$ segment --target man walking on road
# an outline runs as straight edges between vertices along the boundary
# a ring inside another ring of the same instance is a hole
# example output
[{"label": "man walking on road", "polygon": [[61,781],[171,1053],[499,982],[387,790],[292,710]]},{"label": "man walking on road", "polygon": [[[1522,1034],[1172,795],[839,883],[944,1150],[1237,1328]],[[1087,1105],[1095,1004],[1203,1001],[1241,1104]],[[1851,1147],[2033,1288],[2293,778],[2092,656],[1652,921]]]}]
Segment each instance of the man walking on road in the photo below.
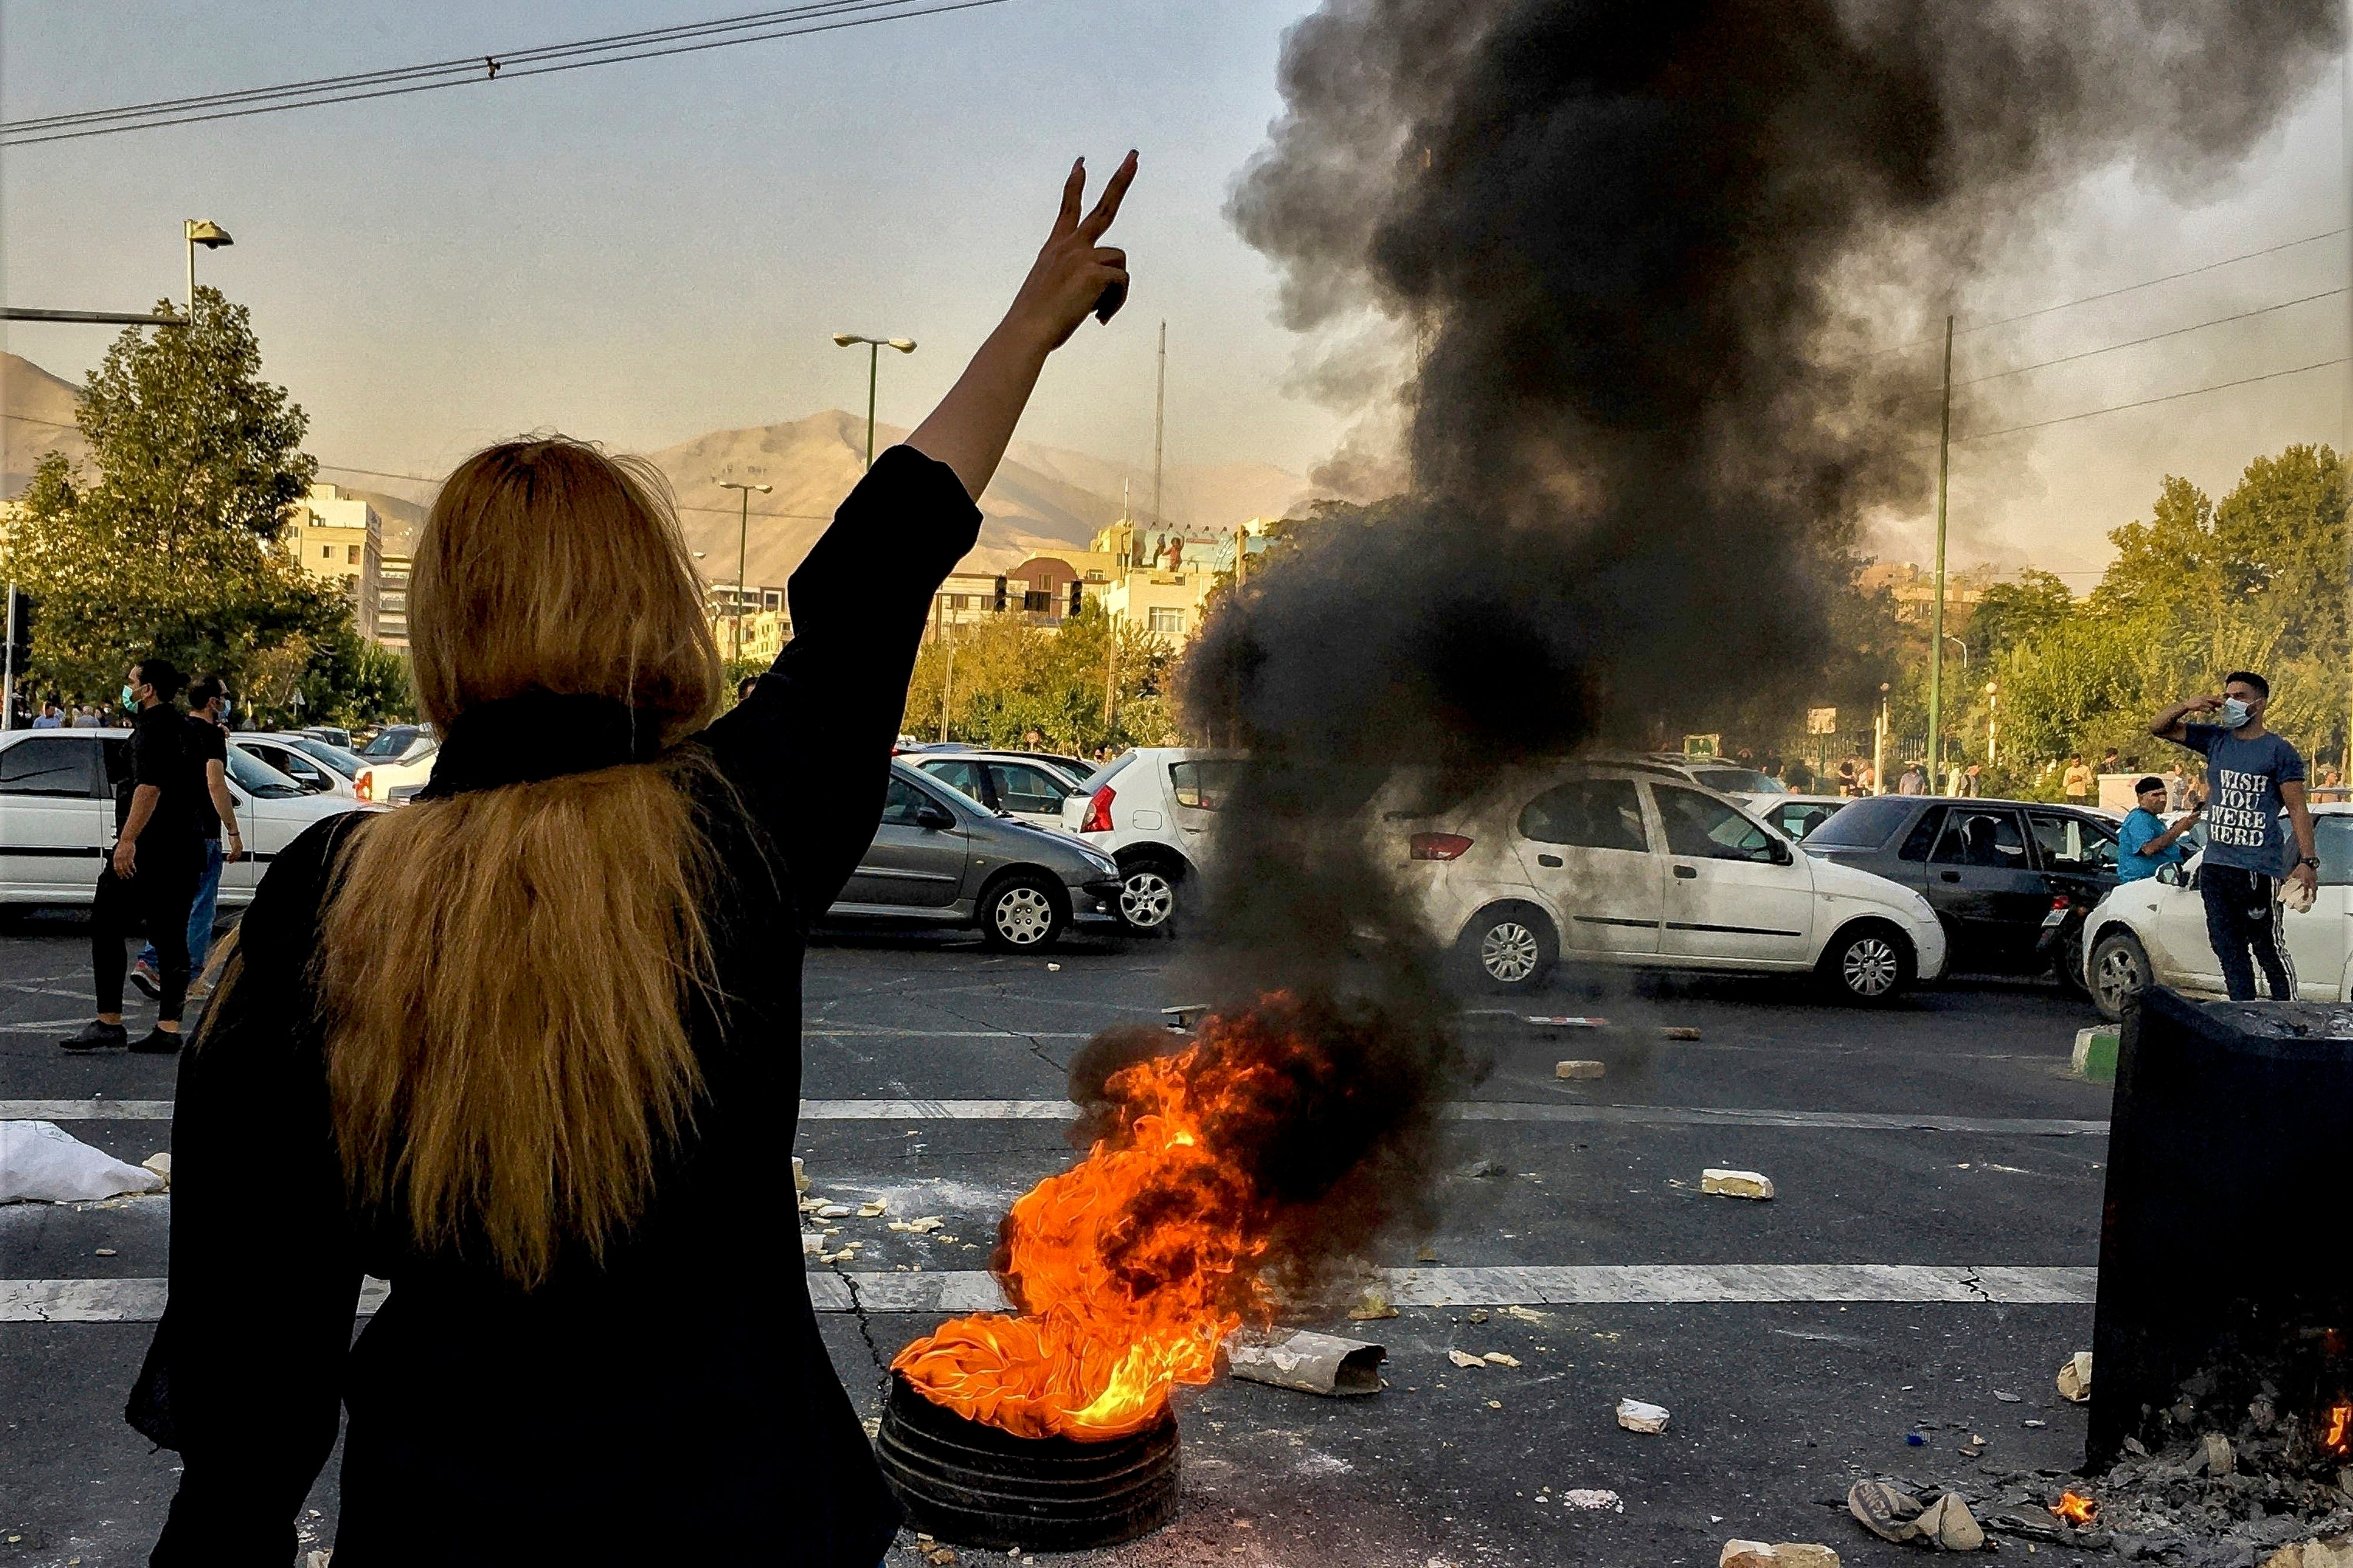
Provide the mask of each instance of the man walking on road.
[{"label": "man walking on road", "polygon": [[[2284,807],[2293,826],[2297,855],[2287,877],[2308,891],[2316,888],[2318,862],[2306,795],[2304,760],[2285,740],[2266,731],[2263,721],[2269,697],[2268,682],[2255,672],[2239,671],[2227,676],[2221,693],[2176,702],[2151,721],[2150,733],[2201,753],[2208,759],[2208,847],[2199,878],[2210,938],[2232,1000],[2252,1000],[2256,996],[2249,953],[2261,965],[2274,1000],[2292,999],[2295,990],[2279,930],[2277,879],[2287,858],[2278,820]],[[2213,712],[2215,723],[2187,723],[2190,712]]]},{"label": "man walking on road", "polygon": [[[182,678],[167,659],[150,656],[130,668],[126,689],[138,710],[130,743],[131,776],[117,791],[117,844],[98,879],[90,921],[97,1005],[97,1020],[60,1044],[70,1052],[126,1046],[133,1051],[169,1054],[180,1049],[180,1023],[189,975],[186,927],[203,862],[197,805],[199,771],[190,763],[187,718],[170,703]],[[132,1043],[121,1021],[125,964],[124,940],[142,928],[158,949],[162,990],[157,1025],[149,1035]]]},{"label": "man walking on road", "polygon": [[2151,775],[2138,780],[2136,788],[2137,805],[2119,829],[2117,871],[2120,883],[2151,878],[2165,865],[2179,865],[2189,858],[2190,848],[2179,841],[2197,822],[2199,813],[2187,813],[2168,829],[2159,815],[2168,807],[2168,786],[2164,779]]},{"label": "man walking on road", "polygon": [[[191,985],[203,972],[210,950],[222,867],[241,859],[244,850],[232,798],[226,784],[226,727],[220,721],[227,692],[218,678],[205,677],[190,684],[187,722],[189,763],[198,771],[196,813],[201,837],[199,878],[185,930]],[[131,971],[131,982],[151,998],[160,998],[163,987],[158,950],[152,942],[142,952]]]}]

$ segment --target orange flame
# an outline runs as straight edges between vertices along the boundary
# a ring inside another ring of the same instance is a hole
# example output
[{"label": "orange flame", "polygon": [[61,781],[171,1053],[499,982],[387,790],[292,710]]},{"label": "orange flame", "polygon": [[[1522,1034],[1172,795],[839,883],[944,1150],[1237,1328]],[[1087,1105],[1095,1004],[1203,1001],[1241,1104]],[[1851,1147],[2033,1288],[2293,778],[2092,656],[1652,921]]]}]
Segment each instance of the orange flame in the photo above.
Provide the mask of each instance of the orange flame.
[{"label": "orange flame", "polygon": [[1221,1342],[1248,1319],[1271,1321],[1273,1298],[1260,1279],[1271,1211],[1241,1163],[1220,1149],[1264,1129],[1263,1104],[1282,1099],[1289,1068],[1310,1052],[1273,1021],[1292,1001],[1278,993],[1250,1016],[1205,1018],[1190,1048],[1132,1064],[1109,1076],[1104,1090],[1117,1121],[1076,1165],[1040,1183],[1014,1205],[1001,1236],[999,1279],[1021,1315],[981,1314],[954,1320],[903,1349],[892,1366],[933,1402],[1020,1436],[1103,1440],[1133,1433],[1158,1418],[1173,1385],[1208,1383]]},{"label": "orange flame", "polygon": [[2058,1519],[2073,1527],[2081,1528],[2091,1526],[2096,1516],[2096,1503],[2088,1497],[2069,1489],[2063,1491],[2059,1502],[2048,1506],[2048,1510]]},{"label": "orange flame", "polygon": [[2345,1456],[2353,1446],[2353,1401],[2339,1400],[2327,1413],[2328,1426],[2323,1439],[2324,1445],[2333,1454]]}]

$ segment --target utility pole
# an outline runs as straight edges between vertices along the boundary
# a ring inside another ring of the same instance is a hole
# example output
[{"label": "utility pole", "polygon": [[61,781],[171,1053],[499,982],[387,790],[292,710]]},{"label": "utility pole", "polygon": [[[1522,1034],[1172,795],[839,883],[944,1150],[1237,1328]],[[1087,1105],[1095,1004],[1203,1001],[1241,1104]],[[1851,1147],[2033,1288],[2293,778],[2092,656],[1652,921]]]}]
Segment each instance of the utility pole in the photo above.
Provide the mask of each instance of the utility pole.
[{"label": "utility pole", "polygon": [[1155,531],[1165,526],[1163,506],[1163,467],[1166,349],[1166,321],[1160,322],[1157,361],[1155,426],[1155,475],[1153,521]]},{"label": "utility pole", "polygon": [[940,740],[944,743],[949,738],[949,716],[952,700],[953,680],[954,642],[952,634],[946,643],[940,726]]},{"label": "utility pole", "polygon": [[12,580],[6,593],[5,650],[0,660],[5,660],[5,675],[0,675],[0,732],[13,729],[16,671],[14,658],[17,616],[18,589]]},{"label": "utility pole", "polygon": [[[2344,63],[2340,159],[2347,176],[2347,212],[2353,217],[2353,32],[2348,32]],[[2340,448],[2340,465],[2353,465],[2353,362],[2348,362],[2343,401],[2344,444]],[[2353,518],[2347,519],[2348,547],[2347,597],[2346,610],[2348,641],[2353,641]],[[2353,683],[2348,683],[2343,778],[2353,784]],[[2353,0],[2346,0],[2346,22],[2353,29]],[[2348,291],[2348,329],[2353,329],[2353,291]],[[2353,274],[2353,265],[2348,265],[2348,274]]]},{"label": "utility pole", "polygon": [[835,332],[831,340],[839,346],[847,347],[862,344],[870,347],[870,389],[865,455],[865,468],[871,470],[874,456],[875,424],[880,347],[890,346],[903,353],[913,353],[918,345],[907,338],[876,339],[858,334]]},{"label": "utility pole", "polygon": [[1936,500],[1934,580],[1935,601],[1932,612],[1932,654],[1928,703],[1928,763],[1931,793],[1941,793],[1941,655],[1944,639],[1947,500],[1952,396],[1953,316],[1947,315],[1945,346],[1943,395]]}]

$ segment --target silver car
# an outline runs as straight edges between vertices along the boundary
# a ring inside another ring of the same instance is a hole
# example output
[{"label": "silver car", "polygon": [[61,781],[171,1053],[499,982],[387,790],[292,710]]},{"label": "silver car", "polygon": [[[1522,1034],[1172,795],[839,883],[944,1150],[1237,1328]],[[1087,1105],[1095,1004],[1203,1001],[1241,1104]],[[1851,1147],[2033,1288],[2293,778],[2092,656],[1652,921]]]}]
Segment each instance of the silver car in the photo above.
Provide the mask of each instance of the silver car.
[{"label": "silver car", "polygon": [[1001,812],[996,812],[895,758],[881,826],[827,920],[872,920],[978,930],[987,944],[1001,951],[1035,952],[1050,947],[1071,927],[1121,930],[1118,910],[1121,881],[1116,863],[1068,835],[1032,826]]}]

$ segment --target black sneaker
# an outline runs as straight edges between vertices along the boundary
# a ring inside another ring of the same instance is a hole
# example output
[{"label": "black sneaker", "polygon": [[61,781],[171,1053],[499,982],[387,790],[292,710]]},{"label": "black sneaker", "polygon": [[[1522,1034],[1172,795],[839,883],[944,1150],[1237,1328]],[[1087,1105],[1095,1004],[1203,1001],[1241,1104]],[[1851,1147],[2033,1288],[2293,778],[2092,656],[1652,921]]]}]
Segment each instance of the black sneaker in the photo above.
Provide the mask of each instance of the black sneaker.
[{"label": "black sneaker", "polygon": [[132,985],[151,999],[160,999],[162,993],[160,974],[153,966],[142,961],[134,964],[128,974]]},{"label": "black sneaker", "polygon": [[183,1037],[177,1032],[168,1032],[157,1027],[140,1039],[130,1043],[128,1047],[132,1053],[169,1055],[177,1053],[181,1048]]},{"label": "black sneaker", "polygon": [[93,1020],[74,1036],[58,1042],[61,1047],[69,1051],[85,1052],[106,1048],[121,1048],[128,1044],[127,1031],[121,1024],[111,1025]]}]

